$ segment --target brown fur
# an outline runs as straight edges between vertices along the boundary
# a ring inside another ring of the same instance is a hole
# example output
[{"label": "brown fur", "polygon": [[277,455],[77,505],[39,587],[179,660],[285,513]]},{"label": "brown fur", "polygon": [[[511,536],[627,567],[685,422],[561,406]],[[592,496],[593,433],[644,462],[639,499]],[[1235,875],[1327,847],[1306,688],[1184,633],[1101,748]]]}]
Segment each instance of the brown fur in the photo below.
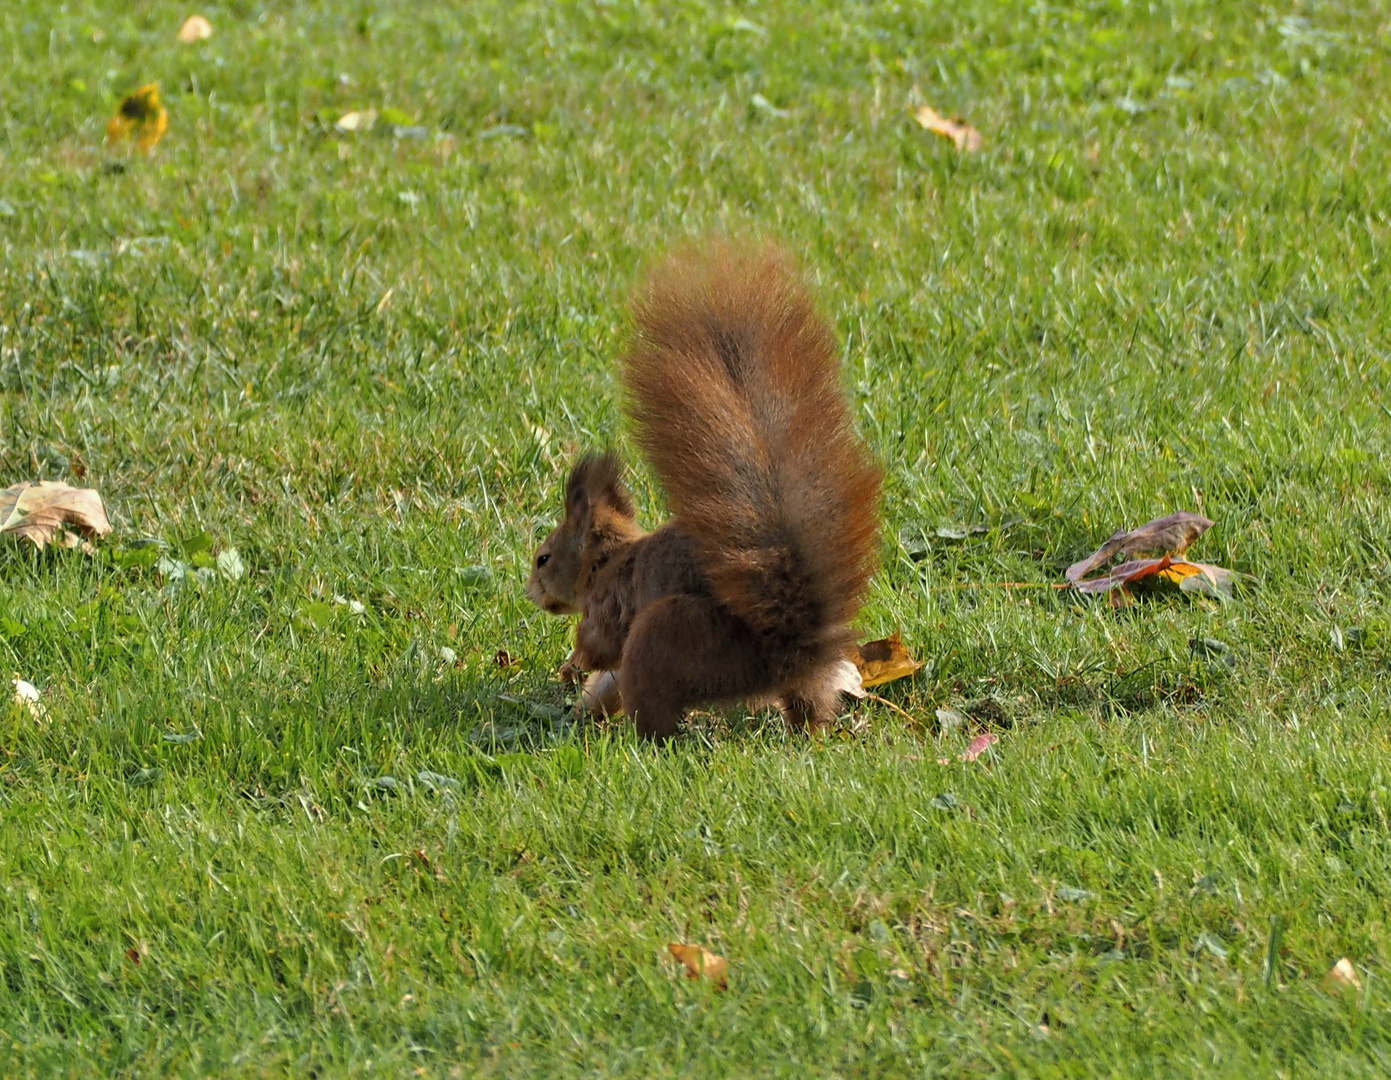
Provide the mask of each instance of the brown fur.
[{"label": "brown fur", "polygon": [[675,256],[655,271],[632,305],[636,332],[622,365],[640,443],[665,486],[677,519],[649,535],[638,528],[613,455],[587,456],[576,465],[567,487],[565,520],[539,549],[527,591],[540,606],[554,613],[580,612],[574,668],[617,670],[623,702],[646,738],[671,736],[689,705],[725,700],[778,698],[795,727],[822,727],[833,717],[837,695],[831,681],[876,562],[880,477],[851,423],[833,336],[780,251],[716,245]]}]

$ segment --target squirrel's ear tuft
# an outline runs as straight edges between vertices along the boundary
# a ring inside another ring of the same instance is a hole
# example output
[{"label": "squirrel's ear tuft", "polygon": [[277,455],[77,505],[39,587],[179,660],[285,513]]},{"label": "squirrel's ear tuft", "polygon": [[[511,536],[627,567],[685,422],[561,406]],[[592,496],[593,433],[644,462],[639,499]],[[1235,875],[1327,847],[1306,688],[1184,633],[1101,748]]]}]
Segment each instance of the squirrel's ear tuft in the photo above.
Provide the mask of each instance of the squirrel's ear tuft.
[{"label": "squirrel's ear tuft", "polygon": [[586,454],[573,468],[567,483],[566,496],[566,512],[577,513],[598,504],[605,504],[627,517],[635,515],[632,500],[621,480],[622,464],[612,451],[601,454]]}]

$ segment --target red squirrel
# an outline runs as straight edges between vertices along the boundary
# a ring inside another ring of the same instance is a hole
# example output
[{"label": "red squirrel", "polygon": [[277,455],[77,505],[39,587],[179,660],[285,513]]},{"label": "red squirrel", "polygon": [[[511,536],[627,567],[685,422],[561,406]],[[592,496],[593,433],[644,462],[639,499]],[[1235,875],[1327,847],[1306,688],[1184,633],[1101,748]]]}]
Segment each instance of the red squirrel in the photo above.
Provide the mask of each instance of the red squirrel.
[{"label": "red squirrel", "polygon": [[622,702],[643,738],[668,739],[690,706],[730,701],[777,702],[792,728],[817,731],[834,721],[838,700],[837,676],[877,558],[881,475],[853,427],[834,337],[784,253],[773,246],[742,247],[723,241],[676,253],[655,269],[632,301],[633,335],[620,367],[638,443],[663,484],[675,519],[650,533],[640,529],[615,454],[587,455],[575,465],[566,484],[564,519],[536,552],[526,592],[548,613],[581,615],[568,671],[616,672]]}]

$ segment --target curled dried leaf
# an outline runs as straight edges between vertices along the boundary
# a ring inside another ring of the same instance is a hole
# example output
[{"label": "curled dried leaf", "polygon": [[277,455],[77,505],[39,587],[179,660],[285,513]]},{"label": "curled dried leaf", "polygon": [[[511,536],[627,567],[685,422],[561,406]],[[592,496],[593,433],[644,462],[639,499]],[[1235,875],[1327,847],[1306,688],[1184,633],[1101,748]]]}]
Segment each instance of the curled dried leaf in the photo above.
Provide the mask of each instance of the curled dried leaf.
[{"label": "curled dried leaf", "polygon": [[958,119],[947,119],[930,106],[924,104],[914,110],[913,115],[917,123],[930,132],[952,141],[960,153],[974,153],[982,148],[983,138],[978,130]]},{"label": "curled dried leaf", "polygon": [[1173,564],[1168,555],[1160,558],[1132,560],[1115,567],[1110,574],[1101,577],[1075,582],[1076,590],[1085,593],[1104,593],[1121,586],[1131,584],[1170,568]]},{"label": "curled dried leaf", "polygon": [[719,990],[726,990],[728,983],[728,966],[725,959],[699,945],[673,943],[668,945],[668,950],[684,966],[687,977],[694,979],[703,977],[710,980]]},{"label": "curled dried leaf", "polygon": [[1336,991],[1351,989],[1359,990],[1363,987],[1361,980],[1350,958],[1344,957],[1338,960],[1329,972],[1328,983]]},{"label": "curled dried leaf", "polygon": [[112,531],[100,495],[93,489],[77,489],[60,482],[41,481],[16,484],[0,492],[0,534],[16,540],[28,540],[41,550],[49,543],[56,542],[68,547],[80,546],[83,540],[66,531],[69,526],[89,539],[104,537]]},{"label": "curled dried leaf", "polygon": [[1065,575],[1068,581],[1076,584],[1088,574],[1117,555],[1132,557],[1145,554],[1177,556],[1182,554],[1191,544],[1214,524],[1212,520],[1193,512],[1181,511],[1162,518],[1155,519],[1134,530],[1121,530],[1112,535],[1096,552],[1068,568]]},{"label": "curled dried leaf", "polygon": [[1080,592],[1091,594],[1106,593],[1152,579],[1156,582],[1175,585],[1185,593],[1204,595],[1219,599],[1230,599],[1233,595],[1237,573],[1222,567],[1172,558],[1167,555],[1158,558],[1132,560],[1114,568],[1109,574],[1075,583],[1075,588]]},{"label": "curled dried leaf", "polygon": [[863,689],[868,689],[912,675],[923,666],[921,662],[914,659],[902,643],[900,633],[896,632],[888,638],[861,644],[854,649],[850,657],[860,674]]},{"label": "curled dried leaf", "polygon": [[961,761],[972,762],[976,760],[992,746],[999,742],[999,736],[993,733],[985,733],[975,738],[969,745],[966,750],[961,756]]}]

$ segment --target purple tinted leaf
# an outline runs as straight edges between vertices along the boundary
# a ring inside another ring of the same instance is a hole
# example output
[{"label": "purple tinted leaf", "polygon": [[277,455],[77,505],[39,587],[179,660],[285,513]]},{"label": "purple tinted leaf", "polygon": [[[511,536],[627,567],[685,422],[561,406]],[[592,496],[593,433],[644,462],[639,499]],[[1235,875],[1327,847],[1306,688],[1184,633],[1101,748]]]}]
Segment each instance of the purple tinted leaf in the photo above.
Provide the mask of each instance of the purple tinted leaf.
[{"label": "purple tinted leaf", "polygon": [[[1121,530],[1114,534],[1092,555],[1068,568],[1065,575],[1067,580],[1076,586],[1089,573],[1117,554],[1132,556],[1144,553],[1164,555],[1179,555],[1214,524],[1210,519],[1192,512],[1180,511],[1162,518],[1155,519],[1136,529],[1129,531]],[[1090,591],[1107,591],[1103,588]]]}]

